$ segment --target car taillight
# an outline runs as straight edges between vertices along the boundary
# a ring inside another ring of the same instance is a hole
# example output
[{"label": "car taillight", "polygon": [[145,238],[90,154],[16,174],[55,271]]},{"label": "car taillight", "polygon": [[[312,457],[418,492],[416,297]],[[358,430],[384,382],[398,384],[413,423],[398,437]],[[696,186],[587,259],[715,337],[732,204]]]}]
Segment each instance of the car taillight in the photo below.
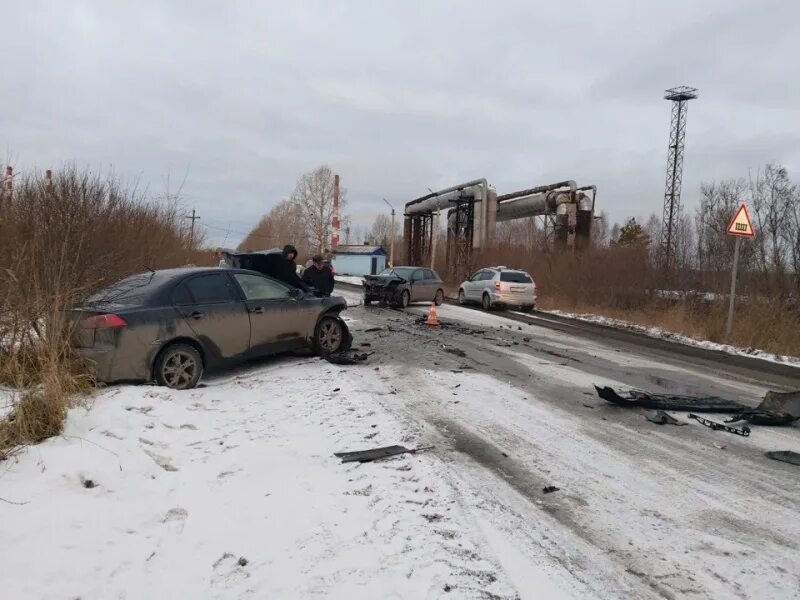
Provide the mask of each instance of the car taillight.
[{"label": "car taillight", "polygon": [[115,329],[125,327],[127,324],[123,318],[115,314],[102,314],[86,318],[82,321],[81,326],[86,329]]},{"label": "car taillight", "polygon": [[501,289],[501,285],[500,281],[495,281],[495,288],[496,290],[500,290]]}]

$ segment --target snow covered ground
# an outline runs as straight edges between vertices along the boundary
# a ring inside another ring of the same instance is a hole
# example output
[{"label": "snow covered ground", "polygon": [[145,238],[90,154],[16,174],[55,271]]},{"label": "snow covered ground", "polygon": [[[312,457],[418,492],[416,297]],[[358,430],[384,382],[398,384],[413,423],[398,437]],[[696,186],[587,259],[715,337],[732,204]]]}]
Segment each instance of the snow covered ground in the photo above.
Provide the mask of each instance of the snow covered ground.
[{"label": "snow covered ground", "polygon": [[[592,384],[725,396],[755,405],[769,385],[664,360],[458,306],[440,306],[440,329],[419,324],[428,307],[416,306],[405,312],[358,306],[359,292],[344,290],[356,346],[372,353],[367,364],[342,368],[309,356],[276,358],[207,378],[204,387],[182,393],[149,386],[115,386],[96,395],[89,407],[71,410],[64,435],[30,448],[0,466],[0,520],[3,524],[0,575],[4,597],[24,600],[46,598],[365,598],[425,599],[430,598],[742,598],[796,598],[800,568],[797,467],[767,459],[764,450],[800,450],[800,428],[754,428],[749,439],[711,430],[692,422],[684,427],[652,425],[641,411],[606,405],[595,396]],[[395,444],[433,449],[364,465],[341,463],[332,453]]]}]

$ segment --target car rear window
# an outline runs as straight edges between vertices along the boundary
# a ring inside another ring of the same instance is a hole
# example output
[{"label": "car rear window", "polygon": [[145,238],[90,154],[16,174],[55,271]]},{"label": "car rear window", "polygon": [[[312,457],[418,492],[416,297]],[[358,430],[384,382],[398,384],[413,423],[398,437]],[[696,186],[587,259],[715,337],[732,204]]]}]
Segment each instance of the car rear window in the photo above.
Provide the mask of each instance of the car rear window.
[{"label": "car rear window", "polygon": [[149,300],[159,293],[163,287],[164,282],[163,278],[159,277],[154,273],[144,273],[128,277],[94,294],[87,300],[87,304],[101,304],[110,303],[134,306],[147,305]]},{"label": "car rear window", "polygon": [[500,282],[520,283],[531,284],[532,280],[530,276],[524,272],[504,271],[500,274]]}]

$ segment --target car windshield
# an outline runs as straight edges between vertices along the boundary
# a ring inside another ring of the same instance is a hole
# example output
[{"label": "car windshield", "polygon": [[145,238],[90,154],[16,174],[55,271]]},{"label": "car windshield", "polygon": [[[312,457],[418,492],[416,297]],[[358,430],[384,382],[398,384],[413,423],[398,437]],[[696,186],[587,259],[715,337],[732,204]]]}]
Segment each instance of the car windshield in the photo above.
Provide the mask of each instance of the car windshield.
[{"label": "car windshield", "polygon": [[518,271],[503,271],[500,275],[500,281],[503,282],[520,283],[531,284],[532,280],[530,276],[526,273]]},{"label": "car windshield", "polygon": [[398,267],[396,268],[389,268],[380,273],[381,276],[395,276],[400,277],[404,279],[410,279],[412,274],[416,269],[415,267]]}]

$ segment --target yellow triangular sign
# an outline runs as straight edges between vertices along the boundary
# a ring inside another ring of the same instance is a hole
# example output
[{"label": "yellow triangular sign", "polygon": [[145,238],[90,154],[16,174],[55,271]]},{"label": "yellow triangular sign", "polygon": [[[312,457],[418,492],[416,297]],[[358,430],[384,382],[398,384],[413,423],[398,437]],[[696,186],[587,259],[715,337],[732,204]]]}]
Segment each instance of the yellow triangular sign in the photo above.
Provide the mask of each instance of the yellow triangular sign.
[{"label": "yellow triangular sign", "polygon": [[737,211],[734,217],[731,221],[727,229],[727,233],[735,236],[754,237],[755,233],[746,207],[743,203]]}]

